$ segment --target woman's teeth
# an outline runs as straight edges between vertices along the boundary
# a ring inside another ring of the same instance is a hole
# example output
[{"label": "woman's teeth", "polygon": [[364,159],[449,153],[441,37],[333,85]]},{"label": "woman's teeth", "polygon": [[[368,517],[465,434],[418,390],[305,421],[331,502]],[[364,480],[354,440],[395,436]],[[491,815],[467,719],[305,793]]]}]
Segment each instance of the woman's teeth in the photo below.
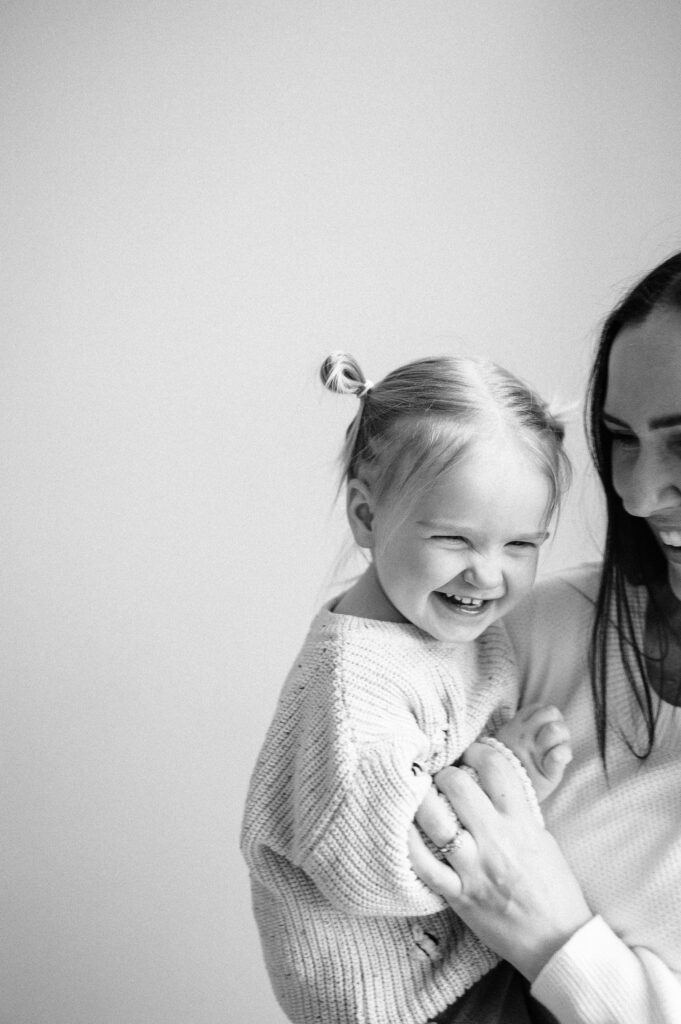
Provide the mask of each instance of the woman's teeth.
[{"label": "woman's teeth", "polygon": [[666,531],[660,530],[659,533],[661,539],[665,545],[676,547],[681,547],[681,530],[674,530]]}]

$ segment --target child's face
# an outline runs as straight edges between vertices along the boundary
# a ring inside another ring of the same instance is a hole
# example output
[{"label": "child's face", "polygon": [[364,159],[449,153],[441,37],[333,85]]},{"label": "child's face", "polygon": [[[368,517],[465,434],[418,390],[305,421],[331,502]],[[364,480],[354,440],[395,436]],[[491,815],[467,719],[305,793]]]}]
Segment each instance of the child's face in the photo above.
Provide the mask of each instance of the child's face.
[{"label": "child's face", "polygon": [[551,492],[547,478],[514,440],[501,437],[475,442],[457,465],[441,474],[434,485],[418,495],[405,518],[404,509],[389,498],[373,511],[373,567],[382,590],[399,615],[442,642],[466,642],[475,639],[495,620],[506,613],[531,588],[535,577],[540,546],[546,538],[547,509]]}]

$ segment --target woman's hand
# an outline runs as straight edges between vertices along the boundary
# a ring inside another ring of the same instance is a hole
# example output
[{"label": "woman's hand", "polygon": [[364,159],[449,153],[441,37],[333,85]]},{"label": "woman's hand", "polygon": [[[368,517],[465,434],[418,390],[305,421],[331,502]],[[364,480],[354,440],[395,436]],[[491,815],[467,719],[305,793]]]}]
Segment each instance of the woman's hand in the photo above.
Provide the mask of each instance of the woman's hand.
[{"label": "woman's hand", "polygon": [[[592,915],[580,887],[553,837],[538,824],[529,806],[520,781],[501,754],[486,745],[475,743],[468,750],[463,760],[478,772],[479,785],[464,771],[453,767],[442,770],[434,781],[460,819],[463,830],[457,843],[446,854],[448,865],[431,854],[414,826],[410,836],[410,856],[415,871],[428,887],[443,896],[458,915],[484,943],[533,981],[546,962]],[[451,815],[432,786],[416,814],[416,821],[438,848],[446,845],[454,838]]]}]

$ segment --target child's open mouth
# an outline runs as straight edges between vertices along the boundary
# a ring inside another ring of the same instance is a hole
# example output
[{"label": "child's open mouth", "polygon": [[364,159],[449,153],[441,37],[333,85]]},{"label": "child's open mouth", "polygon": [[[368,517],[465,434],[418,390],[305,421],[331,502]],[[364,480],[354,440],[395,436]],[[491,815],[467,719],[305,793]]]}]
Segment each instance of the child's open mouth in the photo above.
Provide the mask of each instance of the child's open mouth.
[{"label": "child's open mouth", "polygon": [[439,596],[451,607],[468,614],[477,614],[490,602],[484,599],[460,596],[454,594],[449,595],[439,592]]}]

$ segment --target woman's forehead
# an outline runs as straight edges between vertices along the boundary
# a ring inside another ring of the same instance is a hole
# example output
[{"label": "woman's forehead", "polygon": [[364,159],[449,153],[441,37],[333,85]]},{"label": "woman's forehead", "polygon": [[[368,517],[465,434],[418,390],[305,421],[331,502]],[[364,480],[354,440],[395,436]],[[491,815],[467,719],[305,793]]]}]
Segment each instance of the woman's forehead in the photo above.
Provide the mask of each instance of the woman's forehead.
[{"label": "woman's forehead", "polygon": [[608,385],[605,403],[605,412],[626,422],[635,419],[671,416],[681,412],[681,311],[664,309],[653,313],[642,323],[623,328],[615,340],[610,355],[608,369]]}]

